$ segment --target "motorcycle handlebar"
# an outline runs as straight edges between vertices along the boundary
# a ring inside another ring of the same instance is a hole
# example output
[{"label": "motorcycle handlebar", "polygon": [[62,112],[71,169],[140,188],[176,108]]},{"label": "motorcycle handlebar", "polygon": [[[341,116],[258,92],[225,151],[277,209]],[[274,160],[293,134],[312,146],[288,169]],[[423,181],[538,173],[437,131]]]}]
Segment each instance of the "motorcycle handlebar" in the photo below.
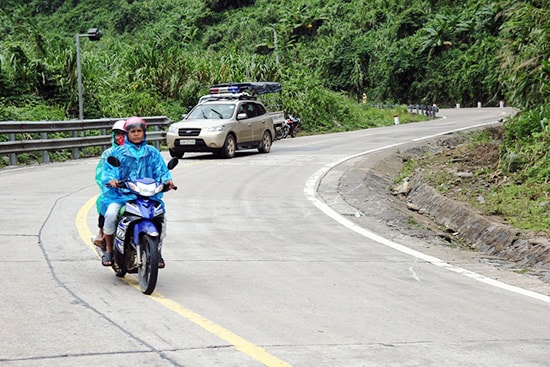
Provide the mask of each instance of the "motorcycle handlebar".
[{"label": "motorcycle handlebar", "polygon": [[[118,181],[117,188],[125,188],[125,186],[124,184],[130,180],[120,180],[122,181]],[[179,187],[175,186],[171,189],[167,186],[164,186],[162,192],[166,192],[172,190],[177,190],[178,188]],[[111,187],[108,182],[103,185],[106,187]]]},{"label": "motorcycle handlebar", "polygon": [[[121,180],[119,181],[118,181],[116,189],[117,188],[125,188],[124,183],[128,182],[128,180]],[[105,187],[112,188],[112,186],[108,183],[110,182],[108,182],[104,184]]]}]

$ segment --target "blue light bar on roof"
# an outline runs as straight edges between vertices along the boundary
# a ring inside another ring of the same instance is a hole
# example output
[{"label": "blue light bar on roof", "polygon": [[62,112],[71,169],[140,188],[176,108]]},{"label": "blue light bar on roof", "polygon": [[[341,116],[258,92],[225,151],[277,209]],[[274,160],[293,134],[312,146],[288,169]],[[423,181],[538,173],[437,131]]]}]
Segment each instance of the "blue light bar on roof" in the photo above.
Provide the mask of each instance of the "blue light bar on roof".
[{"label": "blue light bar on roof", "polygon": [[230,93],[234,93],[233,94],[241,92],[241,88],[238,86],[229,86],[225,87],[214,87],[210,88],[210,94]]}]

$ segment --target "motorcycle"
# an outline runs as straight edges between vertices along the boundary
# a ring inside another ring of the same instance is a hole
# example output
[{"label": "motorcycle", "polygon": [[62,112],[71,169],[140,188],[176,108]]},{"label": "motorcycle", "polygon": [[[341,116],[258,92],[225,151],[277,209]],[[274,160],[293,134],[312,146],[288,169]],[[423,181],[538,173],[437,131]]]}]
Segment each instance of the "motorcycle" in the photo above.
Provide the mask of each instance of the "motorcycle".
[{"label": "motorcycle", "polygon": [[281,139],[285,138],[289,135],[293,138],[297,135],[301,121],[300,119],[295,117],[291,115],[288,115],[288,117],[285,121],[285,123],[282,130],[282,134]]},{"label": "motorcycle", "polygon": [[[151,198],[155,194],[171,190],[162,183],[157,182],[151,178],[141,178],[134,180],[123,180],[119,181],[118,187],[136,195],[136,199],[128,200],[121,210],[114,239],[113,250],[113,269],[117,277],[123,277],[128,273],[137,273],[142,293],[149,295],[154,291],[158,277],[158,264],[160,257],[161,236],[163,229],[165,210],[161,202]],[[120,161],[115,157],[111,156],[106,160],[115,167],[120,167]],[[172,158],[167,165],[171,171],[178,163],[178,158]]]}]

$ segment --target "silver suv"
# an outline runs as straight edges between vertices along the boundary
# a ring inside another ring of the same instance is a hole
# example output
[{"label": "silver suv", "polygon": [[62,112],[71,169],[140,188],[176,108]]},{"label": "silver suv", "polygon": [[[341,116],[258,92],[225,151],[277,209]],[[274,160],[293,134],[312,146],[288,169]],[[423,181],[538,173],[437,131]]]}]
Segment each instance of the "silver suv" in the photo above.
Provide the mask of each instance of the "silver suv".
[{"label": "silver suv", "polygon": [[211,100],[197,105],[179,122],[170,125],[166,137],[169,152],[172,157],[182,158],[185,152],[211,152],[225,158],[232,158],[237,150],[246,149],[256,149],[263,154],[270,151],[274,135],[274,130],[272,117],[261,102],[251,99],[220,98],[216,100]]}]

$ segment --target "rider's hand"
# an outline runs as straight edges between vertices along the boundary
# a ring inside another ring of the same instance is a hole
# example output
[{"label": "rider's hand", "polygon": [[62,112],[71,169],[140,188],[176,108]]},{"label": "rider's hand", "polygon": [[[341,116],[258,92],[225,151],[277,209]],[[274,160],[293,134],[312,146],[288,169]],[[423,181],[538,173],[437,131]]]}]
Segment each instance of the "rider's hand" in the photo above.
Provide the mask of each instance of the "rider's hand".
[{"label": "rider's hand", "polygon": [[168,180],[170,181],[166,181],[165,184],[166,186],[167,184],[170,190],[174,189],[175,185],[172,180]]},{"label": "rider's hand", "polygon": [[112,188],[117,188],[118,186],[118,180],[114,179],[112,180],[111,180],[108,182],[109,186],[114,187]]}]

